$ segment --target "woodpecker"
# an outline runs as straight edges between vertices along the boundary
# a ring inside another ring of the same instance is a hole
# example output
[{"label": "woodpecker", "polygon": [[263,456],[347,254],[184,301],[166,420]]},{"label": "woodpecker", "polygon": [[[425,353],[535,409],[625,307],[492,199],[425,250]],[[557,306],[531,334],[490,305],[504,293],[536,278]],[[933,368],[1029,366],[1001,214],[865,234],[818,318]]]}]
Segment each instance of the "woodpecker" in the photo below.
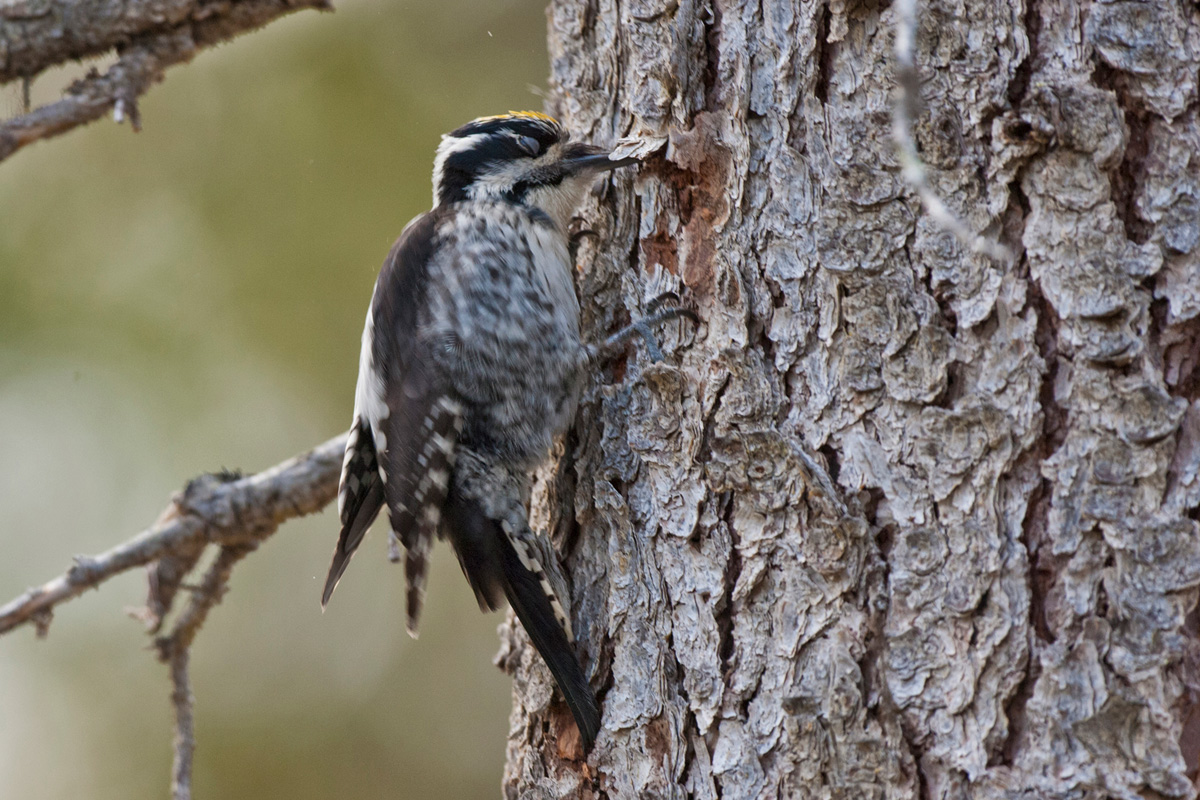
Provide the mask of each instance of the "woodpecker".
[{"label": "woodpecker", "polygon": [[601,725],[598,703],[575,653],[561,568],[547,536],[531,531],[526,511],[532,472],[546,459],[553,442],[569,426],[590,367],[639,332],[657,356],[649,326],[692,313],[660,299],[641,322],[619,331],[598,347],[583,344],[565,228],[586,191],[598,174],[636,162],[633,158],[612,158],[602,148],[574,141],[554,118],[535,112],[512,112],[477,119],[443,136],[433,166],[433,208],[410,221],[393,246],[378,276],[364,326],[353,420],[346,447],[338,497],[341,530],[321,600],[324,608],[371,523],[385,507],[392,534],[404,546],[408,633],[416,637],[434,536],[449,540],[482,609],[495,610],[506,597],[557,682],[589,751]]}]

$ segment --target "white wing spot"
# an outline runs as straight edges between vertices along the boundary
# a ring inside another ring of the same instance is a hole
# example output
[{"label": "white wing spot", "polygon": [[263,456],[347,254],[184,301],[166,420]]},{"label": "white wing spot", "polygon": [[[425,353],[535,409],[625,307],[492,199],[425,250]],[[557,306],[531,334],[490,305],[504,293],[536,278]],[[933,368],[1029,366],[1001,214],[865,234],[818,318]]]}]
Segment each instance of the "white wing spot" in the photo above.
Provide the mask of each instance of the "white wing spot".
[{"label": "white wing spot", "polygon": [[540,582],[542,588],[549,600],[557,621],[563,629],[570,641],[574,641],[572,626],[557,596],[549,582],[543,577]]},{"label": "white wing spot", "polygon": [[429,471],[428,476],[429,480],[439,489],[444,490],[448,487],[449,476],[449,472],[445,470],[436,469]]},{"label": "white wing spot", "polygon": [[[510,536],[510,540],[514,547],[522,564],[527,570],[536,574],[541,574],[541,569],[540,564],[536,559],[532,557],[525,543]],[[509,526],[505,525],[506,534]]]},{"label": "white wing spot", "polygon": [[448,397],[443,397],[439,399],[438,404],[444,411],[456,417],[461,415],[463,411],[463,405],[458,401]]}]

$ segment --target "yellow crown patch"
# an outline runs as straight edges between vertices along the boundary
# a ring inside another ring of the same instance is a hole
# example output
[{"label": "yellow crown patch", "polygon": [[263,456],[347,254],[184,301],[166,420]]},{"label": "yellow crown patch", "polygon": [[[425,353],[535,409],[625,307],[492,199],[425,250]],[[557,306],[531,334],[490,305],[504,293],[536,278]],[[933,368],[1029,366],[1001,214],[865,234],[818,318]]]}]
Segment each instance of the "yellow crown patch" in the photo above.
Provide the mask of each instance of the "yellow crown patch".
[{"label": "yellow crown patch", "polygon": [[477,118],[474,122],[484,122],[507,119],[531,119],[550,123],[556,126],[560,125],[559,121],[548,115],[540,112],[532,111],[515,111],[511,110],[504,114],[494,115]]}]

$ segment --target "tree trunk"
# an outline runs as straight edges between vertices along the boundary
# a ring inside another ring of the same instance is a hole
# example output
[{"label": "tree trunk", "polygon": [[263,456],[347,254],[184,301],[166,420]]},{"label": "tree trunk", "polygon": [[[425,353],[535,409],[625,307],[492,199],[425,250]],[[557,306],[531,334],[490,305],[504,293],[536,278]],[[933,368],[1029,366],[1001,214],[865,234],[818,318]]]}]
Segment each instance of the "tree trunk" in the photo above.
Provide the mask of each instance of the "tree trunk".
[{"label": "tree trunk", "polygon": [[554,532],[572,578],[575,632],[604,706],[604,733],[585,762],[567,712],[517,625],[506,630],[501,658],[517,675],[505,793],[520,798],[610,797],[1193,797],[1200,746],[1200,619],[1190,617],[1200,584],[1200,321],[1200,8],[1188,1],[938,0],[922,7],[917,45],[921,104],[914,131],[934,189],[970,228],[1017,254],[1007,265],[973,253],[924,213],[899,168],[892,140],[894,8],[869,2],[771,0],[761,3],[554,1],[549,16],[554,91],[551,106],[580,138],[604,143],[633,132],[670,141],[664,152],[592,197],[578,254],[586,330],[595,339],[638,314],[650,297],[676,288],[704,321],[672,323],[663,336],[667,359],[650,365],[642,349],[594,380],[562,457],[534,493],[535,523]]}]

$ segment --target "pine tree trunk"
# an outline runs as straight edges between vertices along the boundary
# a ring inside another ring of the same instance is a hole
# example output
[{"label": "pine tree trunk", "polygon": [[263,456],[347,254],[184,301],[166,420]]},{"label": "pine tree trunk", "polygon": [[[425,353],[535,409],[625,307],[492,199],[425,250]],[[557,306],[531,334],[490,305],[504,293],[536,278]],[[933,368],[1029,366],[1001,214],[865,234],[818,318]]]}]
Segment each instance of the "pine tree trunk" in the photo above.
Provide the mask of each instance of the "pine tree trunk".
[{"label": "pine tree trunk", "polygon": [[585,763],[567,712],[517,625],[505,630],[502,658],[517,676],[505,792],[511,798],[1193,797],[1200,747],[1200,620],[1191,616],[1200,582],[1200,117],[1200,7],[1190,1],[940,0],[922,6],[917,48],[922,87],[915,133],[934,189],[969,227],[1017,254],[1008,265],[971,253],[925,213],[901,175],[892,141],[894,8],[882,4],[811,0],[626,2],[555,0],[549,12],[555,111],[580,138],[605,143],[633,132],[670,141],[664,151],[592,197],[577,255],[586,329],[594,339],[639,315],[647,299],[674,288],[699,312],[703,324],[671,323],[663,336],[667,359],[650,365],[641,347],[594,382],[561,458],[534,495],[535,524],[553,531],[572,578],[575,633],[601,695],[605,731]]}]

